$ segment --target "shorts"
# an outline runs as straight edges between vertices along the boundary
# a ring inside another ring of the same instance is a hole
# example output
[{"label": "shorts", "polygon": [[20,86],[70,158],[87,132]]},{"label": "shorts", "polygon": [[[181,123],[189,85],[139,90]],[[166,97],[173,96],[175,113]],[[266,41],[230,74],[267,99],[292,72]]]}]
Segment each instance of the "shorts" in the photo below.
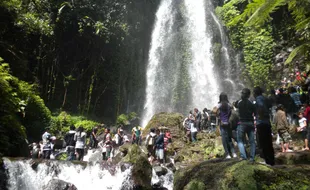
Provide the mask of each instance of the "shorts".
[{"label": "shorts", "polygon": [[304,131],[302,131],[300,132],[302,136],[302,139],[307,139],[308,133],[308,131],[306,130]]},{"label": "shorts", "polygon": [[283,132],[285,133],[279,133],[280,140],[281,144],[282,142],[285,143],[289,143],[287,142],[292,141],[291,135],[287,132]]},{"label": "shorts", "polygon": [[164,149],[156,149],[156,154],[157,158],[161,160],[164,159]]}]

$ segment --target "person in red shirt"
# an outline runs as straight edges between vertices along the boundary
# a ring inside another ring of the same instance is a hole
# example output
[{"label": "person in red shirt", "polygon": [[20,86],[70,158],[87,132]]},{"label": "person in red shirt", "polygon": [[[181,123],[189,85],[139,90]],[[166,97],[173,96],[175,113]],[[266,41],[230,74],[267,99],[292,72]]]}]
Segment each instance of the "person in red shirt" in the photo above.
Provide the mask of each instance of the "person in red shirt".
[{"label": "person in red shirt", "polygon": [[306,108],[304,112],[304,116],[307,120],[307,125],[308,123],[307,130],[308,130],[307,135],[308,143],[310,140],[310,103],[309,101],[306,105]]}]

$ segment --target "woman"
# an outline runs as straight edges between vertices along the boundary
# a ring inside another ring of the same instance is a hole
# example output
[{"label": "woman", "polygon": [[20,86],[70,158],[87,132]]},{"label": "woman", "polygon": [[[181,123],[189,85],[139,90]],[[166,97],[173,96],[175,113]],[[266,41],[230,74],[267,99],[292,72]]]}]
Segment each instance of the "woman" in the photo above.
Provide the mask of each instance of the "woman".
[{"label": "woman", "polygon": [[75,149],[76,151],[76,156],[77,160],[82,161],[83,161],[84,154],[84,150],[86,142],[86,133],[85,133],[83,128],[81,125],[78,129],[77,133],[76,134],[75,132],[74,141],[76,141]]},{"label": "woman", "polygon": [[231,116],[231,111],[232,107],[229,103],[228,98],[226,93],[222,92],[219,97],[219,102],[217,106],[216,107],[216,112],[220,111],[219,112],[220,124],[220,128],[222,139],[222,143],[225,151],[226,159],[230,159],[231,157],[231,153],[234,158],[237,157],[236,152],[235,154],[234,146],[232,142],[232,131],[230,127],[229,120],[230,114]]}]

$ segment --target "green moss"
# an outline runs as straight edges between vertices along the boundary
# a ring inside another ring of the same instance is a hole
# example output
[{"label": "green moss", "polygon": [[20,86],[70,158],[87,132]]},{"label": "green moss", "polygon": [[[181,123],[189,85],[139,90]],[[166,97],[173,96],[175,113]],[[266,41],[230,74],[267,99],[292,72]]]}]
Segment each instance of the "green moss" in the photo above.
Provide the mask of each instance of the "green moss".
[{"label": "green moss", "polygon": [[246,190],[250,189],[253,190],[257,189],[256,181],[254,177],[255,172],[256,170],[265,171],[273,171],[267,167],[268,166],[250,164],[246,161],[242,161],[226,169],[225,175],[225,179],[221,180],[222,186],[221,184],[222,189],[230,189],[226,187],[235,186],[241,190]]},{"label": "green moss", "polygon": [[185,186],[184,190],[204,190],[205,188],[205,184],[203,182],[195,180],[192,181],[188,184]]},{"label": "green moss", "polygon": [[151,189],[151,182],[152,168],[146,156],[136,144],[129,146],[128,149],[127,155],[121,160],[122,162],[127,163],[131,163],[133,166],[132,170],[132,174],[135,186],[140,187],[144,189]]}]

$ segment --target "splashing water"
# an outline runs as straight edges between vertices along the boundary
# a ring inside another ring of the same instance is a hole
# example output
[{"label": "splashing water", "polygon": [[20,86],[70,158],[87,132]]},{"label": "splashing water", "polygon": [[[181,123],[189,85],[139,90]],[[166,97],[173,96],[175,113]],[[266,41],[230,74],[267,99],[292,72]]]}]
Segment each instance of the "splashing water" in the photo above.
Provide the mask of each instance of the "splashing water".
[{"label": "splashing water", "polygon": [[75,185],[78,190],[99,189],[109,189],[113,190],[128,189],[132,189],[131,174],[131,167],[122,172],[119,166],[112,168],[113,176],[108,169],[103,169],[99,163],[93,164],[89,164],[85,166],[74,164],[70,162],[48,161],[44,163],[40,163],[35,170],[31,167],[32,165],[32,160],[20,161],[11,161],[8,159],[4,159],[5,166],[9,173],[9,178],[8,182],[9,186],[9,190],[39,190],[46,189],[49,182],[53,179],[58,179]]}]

